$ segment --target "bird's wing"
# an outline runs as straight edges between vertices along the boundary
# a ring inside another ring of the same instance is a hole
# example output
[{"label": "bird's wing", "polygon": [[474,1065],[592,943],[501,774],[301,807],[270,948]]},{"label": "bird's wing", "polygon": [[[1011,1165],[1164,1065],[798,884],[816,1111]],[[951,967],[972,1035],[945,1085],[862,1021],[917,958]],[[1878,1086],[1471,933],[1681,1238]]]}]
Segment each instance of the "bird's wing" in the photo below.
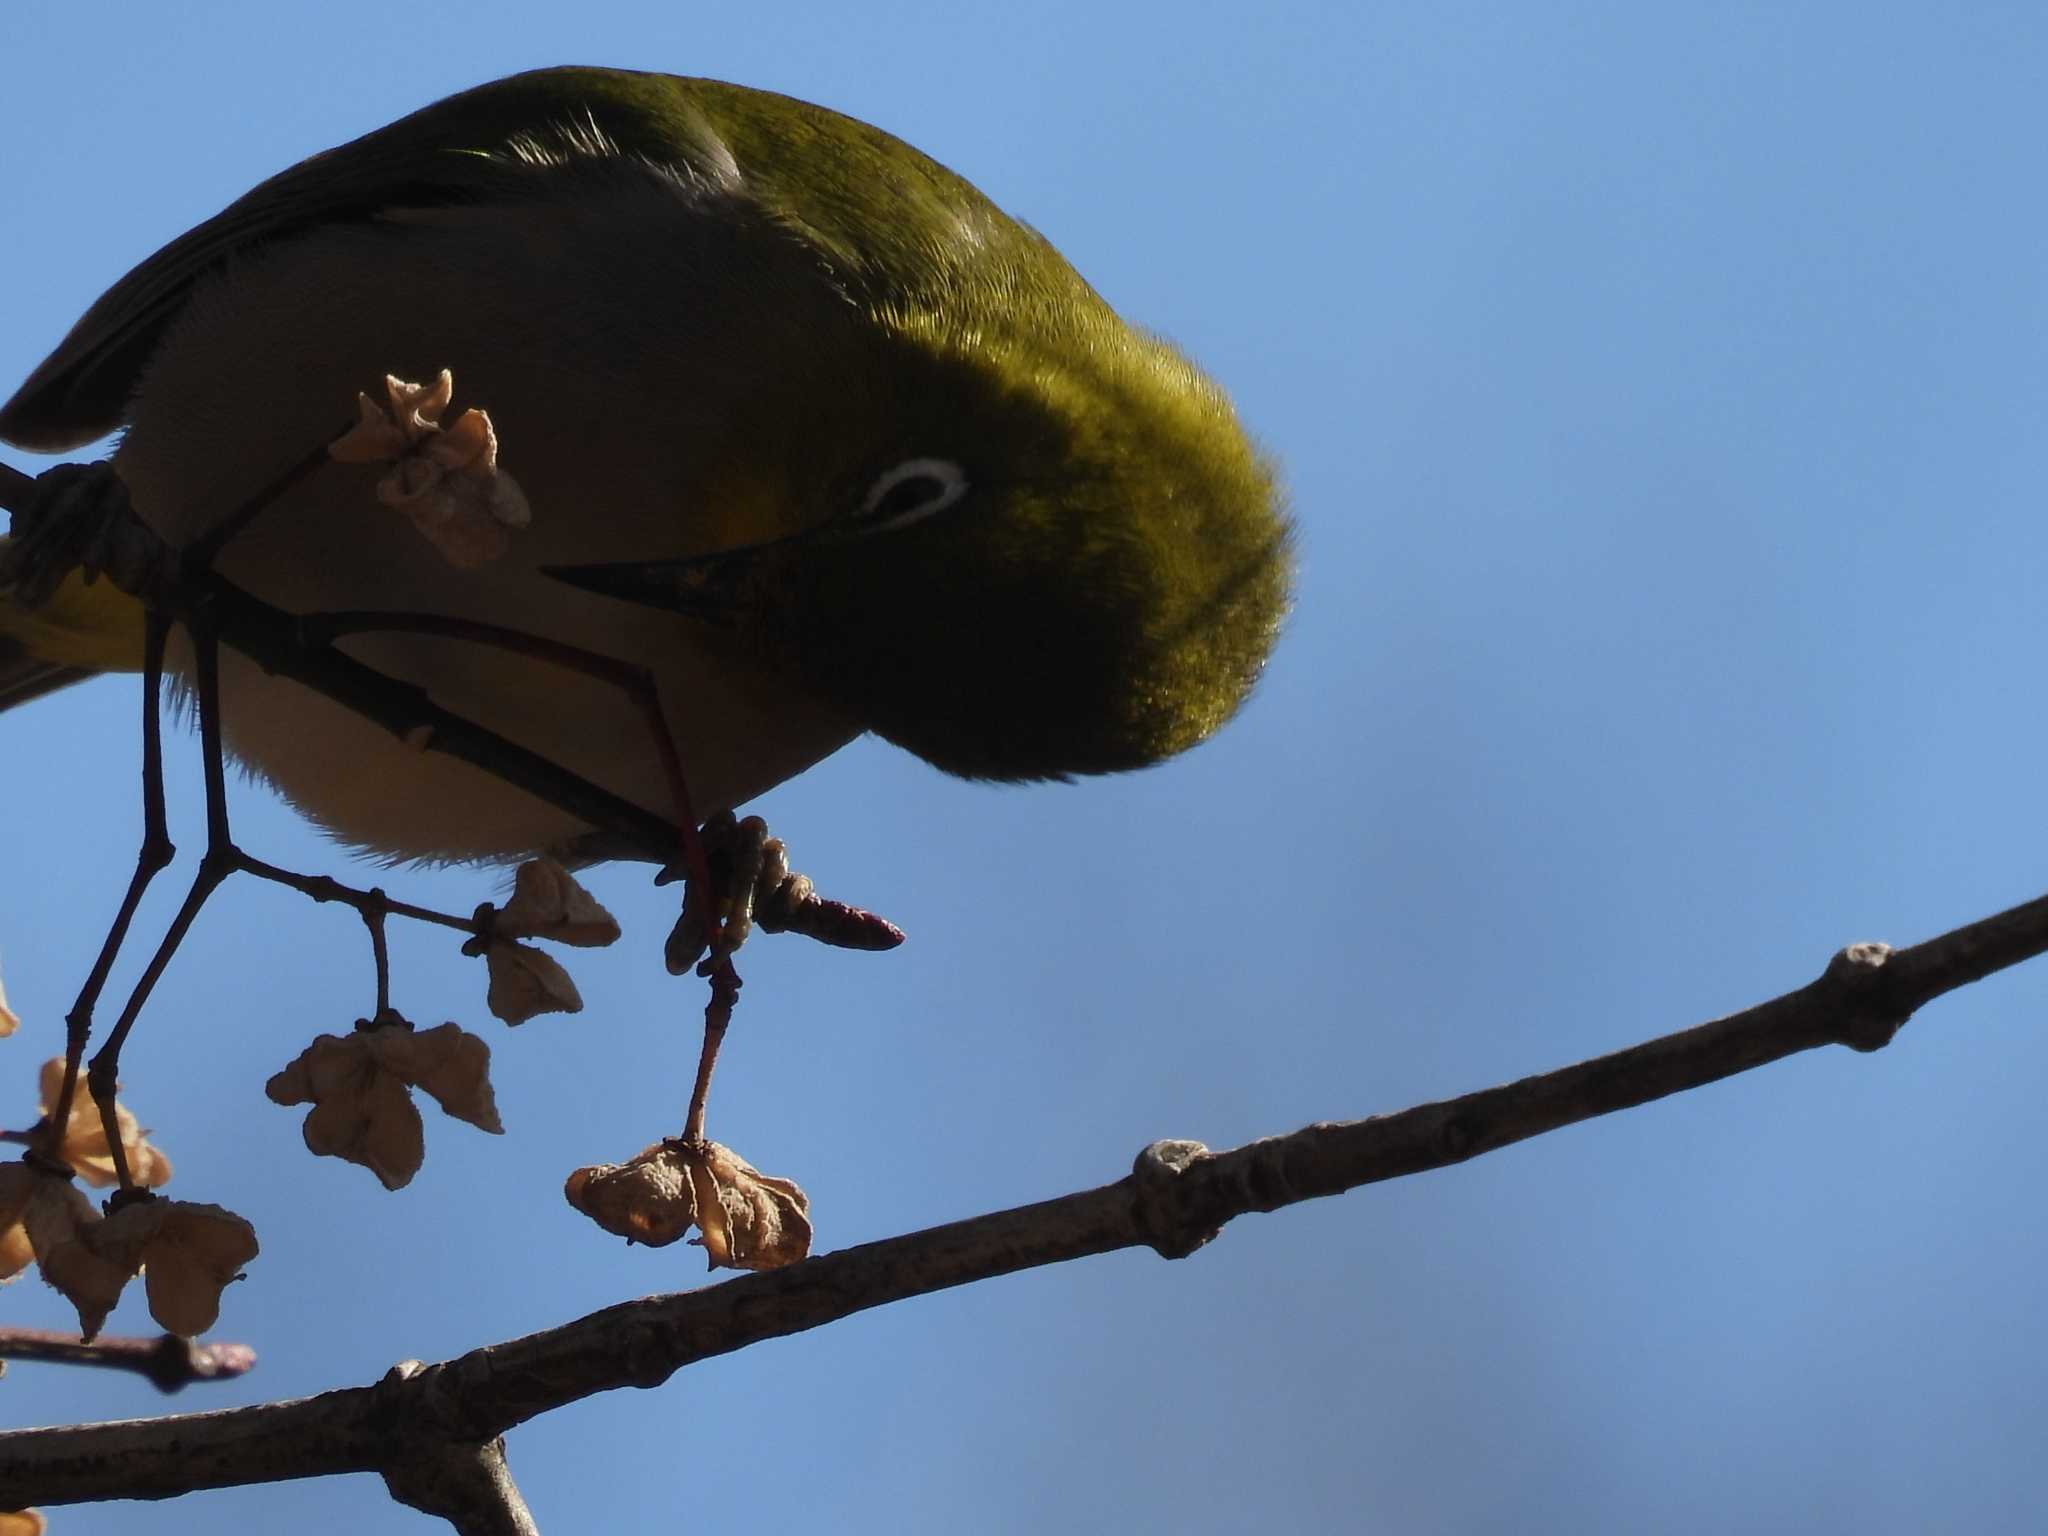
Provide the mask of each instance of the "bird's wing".
[{"label": "bird's wing", "polygon": [[461,93],[277,174],[139,265],[99,299],[0,411],[0,439],[34,451],[57,452],[91,441],[122,425],[139,378],[162,335],[198,282],[227,262],[321,226],[372,221],[423,208],[547,197],[553,178],[580,162],[627,157],[709,188],[738,182],[730,151],[707,111],[738,91],[712,82],[611,70],[565,68],[529,72]]},{"label": "bird's wing", "polygon": [[95,675],[91,669],[65,667],[44,661],[10,636],[0,632],[0,712]]}]

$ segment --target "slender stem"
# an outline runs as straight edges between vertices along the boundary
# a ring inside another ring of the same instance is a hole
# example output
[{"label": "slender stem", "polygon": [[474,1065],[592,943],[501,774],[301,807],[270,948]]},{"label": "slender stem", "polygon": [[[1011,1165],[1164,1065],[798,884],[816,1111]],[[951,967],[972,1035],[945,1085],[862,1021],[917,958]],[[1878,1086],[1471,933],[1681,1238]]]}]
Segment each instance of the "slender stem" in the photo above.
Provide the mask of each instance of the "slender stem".
[{"label": "slender stem", "polygon": [[705,1009],[704,1037],[696,1079],[686,1118],[683,1139],[689,1142],[703,1141],[708,1092],[717,1059],[742,982],[727,958],[705,962],[699,973],[708,975],[711,982],[711,997]]},{"label": "slender stem", "polygon": [[301,638],[308,644],[330,645],[337,639],[364,633],[409,633],[487,645],[557,665],[619,688],[641,713],[668,780],[686,876],[709,895],[713,890],[711,871],[681,756],[667,722],[654,677],[646,667],[535,634],[476,620],[427,613],[346,610],[300,616],[297,623]]},{"label": "slender stem", "polygon": [[390,968],[386,926],[389,902],[381,888],[373,888],[369,894],[375,903],[374,910],[357,909],[368,930],[372,947],[375,976],[375,1000],[371,1020],[381,1022],[390,1011],[390,993],[389,984]]},{"label": "slender stem", "polygon": [[256,1363],[255,1351],[246,1344],[227,1342],[202,1344],[170,1334],[149,1338],[101,1334],[89,1345],[74,1334],[22,1328],[0,1328],[0,1359],[112,1368],[142,1374],[167,1395],[196,1382],[232,1379],[248,1373]]},{"label": "slender stem", "polygon": [[[194,576],[210,571],[221,549],[244,531],[279,499],[329,460],[328,443],[323,442],[257,491],[245,502],[181,552],[181,564],[186,575]],[[338,437],[349,429],[345,423],[334,435]]]},{"label": "slender stem", "polygon": [[473,918],[450,914],[389,898],[381,889],[354,888],[330,877],[305,875],[269,863],[237,847],[232,850],[232,869],[290,888],[318,902],[338,901],[356,910],[367,921],[380,914],[395,915],[460,931],[473,936],[481,936],[481,928]]},{"label": "slender stem", "polygon": [[644,669],[622,660],[525,631],[462,617],[419,612],[370,610],[342,610],[301,615],[297,624],[306,643],[325,645],[347,636],[374,633],[409,633],[481,644],[531,657],[629,690],[647,676]]},{"label": "slender stem", "polygon": [[[708,967],[712,996],[706,1008],[706,1032],[686,1125],[685,1138],[701,1138],[709,1081],[742,982],[728,957],[743,929],[737,905],[743,894],[750,900],[752,877],[734,882],[735,903],[721,918],[719,895],[679,751],[665,717],[655,679],[647,668],[541,636],[480,621],[427,613],[347,610],[302,616],[297,622],[302,641],[327,645],[340,638],[365,633],[407,633],[488,645],[563,667],[621,689],[642,715],[667,777],[676,816],[679,850],[689,886],[701,893],[707,914]],[[876,948],[900,940],[900,934],[883,922]]]}]

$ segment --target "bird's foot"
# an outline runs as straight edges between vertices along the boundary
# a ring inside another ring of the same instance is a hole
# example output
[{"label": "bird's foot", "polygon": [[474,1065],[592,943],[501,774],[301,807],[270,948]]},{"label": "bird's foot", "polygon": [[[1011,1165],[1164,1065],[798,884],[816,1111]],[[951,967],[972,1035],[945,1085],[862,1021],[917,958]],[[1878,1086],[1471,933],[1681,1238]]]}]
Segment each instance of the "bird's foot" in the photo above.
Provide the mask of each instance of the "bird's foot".
[{"label": "bird's foot", "polygon": [[734,954],[757,926],[767,932],[796,932],[836,947],[878,951],[894,948],[904,940],[903,932],[884,918],[856,907],[818,896],[810,879],[791,870],[785,843],[771,834],[760,816],[737,819],[729,810],[706,822],[700,833],[716,890],[699,890],[697,881],[686,882],[683,910],[665,946],[665,962],[671,974],[682,975],[695,968],[708,950],[721,959]]},{"label": "bird's foot", "polygon": [[13,513],[11,538],[0,550],[0,591],[6,591],[16,603],[32,609],[46,604],[73,571],[80,571],[88,584],[104,575],[119,591],[146,598],[166,568],[166,547],[158,536],[135,517],[125,486],[110,461],[56,466],[36,478],[32,504]]}]

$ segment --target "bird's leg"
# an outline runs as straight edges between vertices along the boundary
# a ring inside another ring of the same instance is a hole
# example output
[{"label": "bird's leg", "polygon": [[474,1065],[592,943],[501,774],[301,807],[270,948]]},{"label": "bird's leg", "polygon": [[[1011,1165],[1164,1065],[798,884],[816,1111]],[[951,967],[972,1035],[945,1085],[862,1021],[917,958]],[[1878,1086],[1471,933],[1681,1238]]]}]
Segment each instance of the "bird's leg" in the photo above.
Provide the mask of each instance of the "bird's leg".
[{"label": "bird's leg", "polygon": [[[754,816],[737,823],[729,811],[723,812],[702,830],[717,839],[725,857],[716,876],[712,873],[704,835],[695,840],[705,867],[704,877],[691,881],[702,897],[694,905],[686,885],[685,913],[670,936],[668,961],[672,974],[688,967],[676,965],[677,936],[690,923],[693,906],[705,915],[699,928],[711,950],[695,971],[710,982],[699,1063],[685,1119],[683,1141],[693,1144],[702,1143],[710,1082],[742,983],[731,958],[750,932],[756,892],[772,858],[779,861],[782,875],[787,877],[787,861],[780,841],[769,837],[763,819]],[[712,927],[722,909],[723,924]],[[694,950],[699,942],[693,937],[687,942]]]},{"label": "bird's leg", "polygon": [[[0,553],[0,585],[16,602],[31,608],[44,605],[75,569],[89,583],[104,574],[116,588],[142,600],[144,608],[143,767],[144,833],[134,874],[98,956],[66,1020],[65,1072],[44,1131],[49,1148],[62,1146],[98,1002],[146,889],[176,854],[167,830],[162,773],[161,712],[162,675],[172,613],[153,598],[177,584],[185,569],[180,558],[135,516],[124,484],[110,462],[55,466],[25,488],[9,478],[12,537]],[[199,662],[202,739],[207,756],[208,848],[192,891],[132,995],[113,1034],[86,1072],[88,1090],[97,1105],[120,1186],[133,1187],[114,1102],[119,1050],[142,1005],[199,909],[239,856],[228,837],[220,734],[216,644],[211,634],[194,631]],[[222,544],[312,466],[304,461],[226,518],[202,552],[202,567]]]},{"label": "bird's leg", "polygon": [[111,1034],[92,1059],[87,1072],[88,1091],[99,1108],[119,1186],[124,1191],[134,1187],[118,1128],[115,1095],[119,1054],[143,1006],[208,897],[234,868],[238,852],[232,844],[227,814],[218,680],[218,641],[203,628],[193,632],[197,702],[204,763],[207,845],[189,892],[128,999]]},{"label": "bird's leg", "polygon": [[664,959],[672,975],[692,969],[710,982],[700,1060],[685,1123],[684,1142],[701,1142],[710,1081],[742,983],[730,959],[756,925],[769,932],[794,931],[840,947],[885,951],[903,942],[903,932],[878,915],[815,895],[810,879],[791,871],[785,843],[769,834],[765,821],[757,815],[738,820],[727,810],[705,824],[699,841],[706,857],[707,875],[687,881],[683,911],[666,942]]},{"label": "bird's leg", "polygon": [[[713,984],[699,1099],[741,982],[729,958],[752,927],[801,933],[843,947],[879,950],[901,943],[902,933],[874,914],[816,897],[807,881],[764,856],[735,888],[721,889],[697,822],[682,764],[651,674],[627,663],[517,631],[437,615],[350,613],[296,617],[281,630],[266,609],[207,573],[216,554],[268,506],[326,459],[325,447],[303,457],[187,549],[174,552],[135,517],[111,465],[61,466],[36,482],[0,464],[0,505],[15,511],[17,541],[0,547],[0,586],[45,599],[74,567],[109,576],[163,623],[184,620],[202,658],[201,727],[207,767],[209,845],[192,889],[88,1074],[89,1089],[110,1117],[115,1062],[134,1019],[208,895],[236,869],[292,886],[319,900],[340,899],[352,905],[371,928],[381,1014],[388,994],[386,965],[379,946],[384,913],[417,917],[477,934],[473,921],[386,901],[381,892],[357,892],[322,877],[302,877],[252,859],[228,836],[220,733],[216,638],[209,616],[217,606],[235,644],[263,662],[383,724],[393,708],[366,706],[362,682],[327,675],[346,660],[325,643],[348,633],[396,630],[484,642],[556,662],[621,687],[642,713],[670,784],[679,856],[657,879],[686,878],[685,914],[668,946],[672,969],[687,971],[707,948],[713,953],[699,970]],[[595,804],[612,797],[464,721],[436,712],[443,729],[463,728],[461,746],[444,748],[523,787],[542,768]],[[638,808],[618,801],[593,820],[610,852],[654,853],[646,817],[636,832],[621,832]],[[480,741],[513,759],[510,765],[477,756]],[[66,1097],[75,1093],[80,1040],[66,1077]],[[699,935],[692,954],[679,959],[678,946],[687,930]],[[128,1175],[110,1123],[118,1170],[126,1184]],[[335,664],[316,676],[312,664],[325,656]],[[141,893],[139,886],[123,909],[128,918]]]},{"label": "bird's leg", "polygon": [[[195,688],[202,743],[208,839],[192,887],[130,995],[113,1030],[87,1069],[87,1087],[99,1110],[119,1185],[126,1190],[134,1186],[120,1137],[115,1099],[119,1054],[141,1010],[208,897],[231,874],[242,872],[291,887],[318,901],[338,900],[356,909],[370,930],[376,973],[376,1020],[389,1012],[388,961],[383,924],[387,915],[399,915],[478,935],[478,922],[389,899],[381,889],[358,890],[323,876],[303,876],[250,856],[233,842],[227,811],[219,686],[217,639],[202,627],[194,632]],[[90,1003],[95,999],[120,938],[116,932],[88,984],[91,995],[73,1015],[65,1092],[69,1096],[90,1023]],[[145,730],[149,762],[157,767],[149,779],[149,816],[164,853],[150,874],[169,860],[170,845],[164,835],[160,764],[160,738],[154,723]],[[140,871],[118,925],[124,930],[145,881]],[[161,639],[154,639],[152,659],[161,666]],[[168,622],[152,616],[152,632]],[[62,1117],[53,1117],[60,1138]]]},{"label": "bird's leg", "polygon": [[[171,621],[158,613],[146,616],[143,694],[143,793],[144,833],[133,876],[90,974],[66,1018],[67,1032],[64,1075],[59,1096],[47,1121],[48,1150],[62,1146],[96,1006],[141,899],[156,874],[171,862],[176,850],[168,835],[163,786],[160,701],[163,659]],[[118,1134],[109,1126],[109,1143],[118,1158]]]},{"label": "bird's leg", "polygon": [[354,634],[401,632],[489,645],[571,670],[621,690],[640,713],[668,781],[675,817],[677,857],[657,878],[657,884],[684,877],[684,908],[664,950],[669,971],[679,976],[693,969],[711,984],[700,1061],[686,1122],[685,1139],[700,1139],[710,1078],[742,984],[731,958],[757,925],[769,932],[794,931],[840,947],[882,951],[902,943],[903,933],[878,915],[816,896],[809,879],[791,872],[785,848],[756,816],[738,822],[728,810],[700,828],[682,760],[653,676],[646,668],[539,636],[478,621],[431,614],[354,610],[301,616],[297,624],[302,641],[324,645]]}]

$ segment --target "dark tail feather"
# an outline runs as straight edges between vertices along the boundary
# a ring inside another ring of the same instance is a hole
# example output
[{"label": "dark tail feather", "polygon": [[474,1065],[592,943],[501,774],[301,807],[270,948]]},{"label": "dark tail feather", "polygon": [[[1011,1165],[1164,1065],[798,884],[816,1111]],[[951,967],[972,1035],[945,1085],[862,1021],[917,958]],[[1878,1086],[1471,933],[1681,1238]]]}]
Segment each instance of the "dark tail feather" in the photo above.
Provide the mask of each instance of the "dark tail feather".
[{"label": "dark tail feather", "polygon": [[0,634],[0,712],[96,675],[92,669],[63,666],[45,661],[32,655],[18,641]]}]

